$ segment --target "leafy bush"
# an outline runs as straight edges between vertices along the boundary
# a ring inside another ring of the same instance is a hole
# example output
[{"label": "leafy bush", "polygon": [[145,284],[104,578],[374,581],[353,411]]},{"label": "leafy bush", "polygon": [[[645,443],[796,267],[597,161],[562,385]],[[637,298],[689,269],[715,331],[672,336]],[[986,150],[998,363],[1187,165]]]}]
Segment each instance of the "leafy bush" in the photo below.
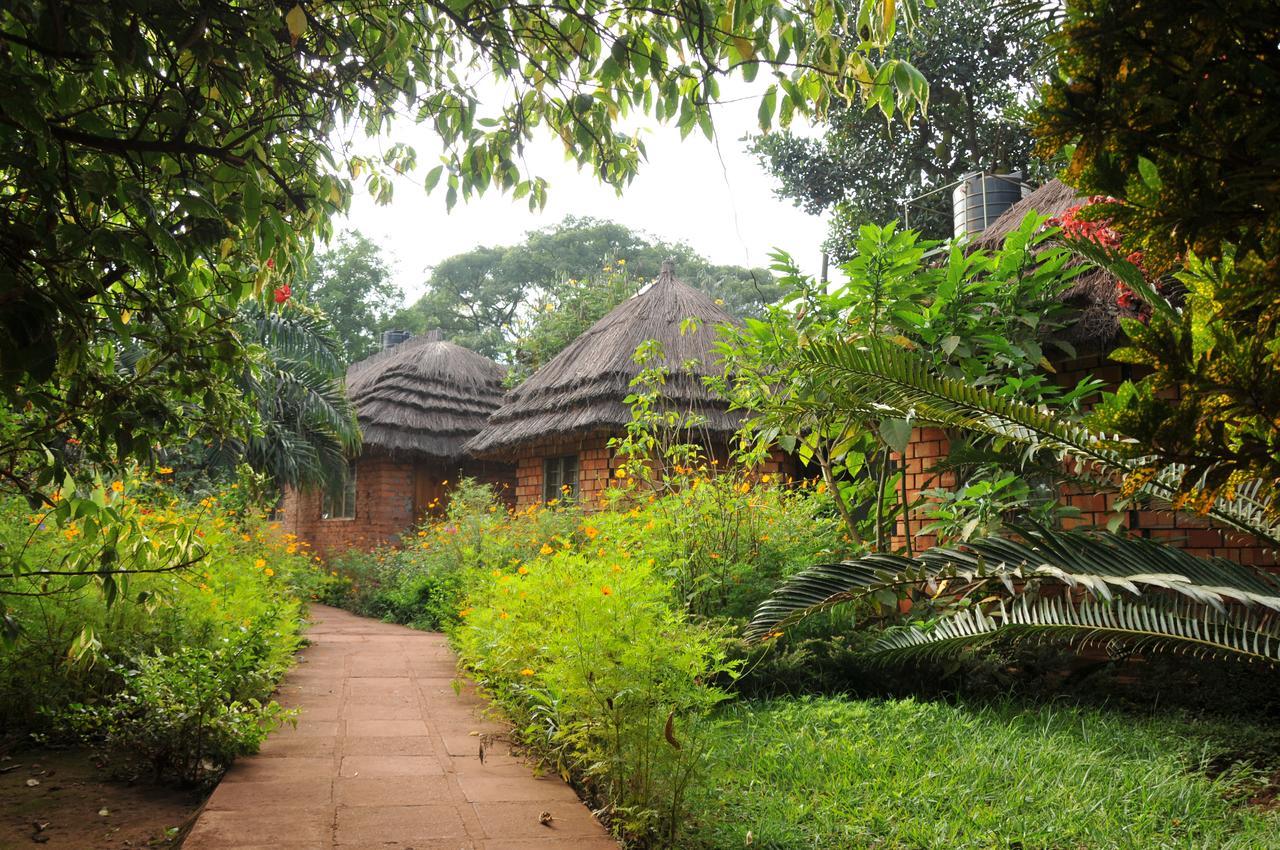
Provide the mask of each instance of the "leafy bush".
[{"label": "leafy bush", "polygon": [[598,537],[625,543],[631,553],[653,560],[658,573],[669,583],[674,603],[700,616],[741,619],[749,616],[766,591],[780,580],[818,560],[841,558],[851,550],[824,486],[791,485],[775,480],[755,483],[730,473],[710,477],[689,471],[679,487],[661,496],[630,488],[611,488],[597,507],[561,502],[509,512],[486,486],[465,480],[460,483],[443,520],[429,522],[402,539],[400,548],[366,553],[350,552],[334,558],[326,600],[362,614],[427,628],[450,628],[478,576],[540,558],[562,548],[590,554],[600,549]]},{"label": "leafy bush", "polygon": [[80,735],[102,742],[108,751],[119,756],[118,769],[129,771],[148,765],[157,781],[170,776],[191,784],[215,782],[236,756],[256,752],[264,738],[291,714],[272,701],[265,701],[283,670],[272,659],[267,637],[259,629],[217,649],[181,647],[171,655],[160,653],[135,658],[129,667],[114,664],[112,671],[122,679],[123,688],[97,705],[72,704],[62,713],[65,724]]},{"label": "leafy bush", "polygon": [[143,759],[165,775],[194,780],[211,777],[235,754],[255,747],[262,734],[258,721],[270,722],[279,709],[265,703],[298,646],[303,601],[322,590],[321,577],[301,543],[246,507],[236,488],[192,502],[182,501],[163,481],[121,480],[100,495],[104,507],[127,519],[112,530],[122,536],[140,534],[137,545],[163,553],[173,540],[189,541],[190,564],[178,562],[156,571],[124,573],[111,577],[114,599],[104,604],[104,577],[59,574],[58,564],[92,558],[99,547],[95,524],[72,522],[56,529],[17,498],[0,503],[0,546],[11,553],[23,546],[24,557],[44,571],[0,578],[0,599],[19,629],[0,645],[0,734],[39,733],[50,737],[69,731],[106,741],[127,766]]},{"label": "leafy bush", "polygon": [[731,670],[725,660],[725,641],[719,631],[697,624],[671,602],[671,585],[654,568],[654,562],[628,550],[625,543],[601,537],[603,554],[584,554],[565,547],[528,565],[496,570],[476,591],[455,636],[463,660],[515,721],[524,740],[562,772],[579,778],[593,799],[606,806],[616,832],[641,836],[661,835],[673,840],[683,818],[685,789],[703,762],[704,738],[694,730],[726,693],[704,683]]}]

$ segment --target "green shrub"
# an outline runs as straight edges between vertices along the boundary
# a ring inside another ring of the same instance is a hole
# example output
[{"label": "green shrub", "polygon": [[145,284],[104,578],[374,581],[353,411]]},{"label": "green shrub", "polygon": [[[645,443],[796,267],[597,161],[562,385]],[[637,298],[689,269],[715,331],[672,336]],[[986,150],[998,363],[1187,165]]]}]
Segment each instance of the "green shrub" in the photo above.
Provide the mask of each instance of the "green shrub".
[{"label": "green shrub", "polygon": [[694,623],[671,601],[671,585],[648,561],[615,544],[602,546],[605,555],[585,555],[564,547],[529,564],[495,571],[475,590],[455,638],[464,662],[517,723],[524,740],[563,773],[577,777],[594,800],[606,807],[615,831],[626,835],[675,837],[684,815],[684,797],[688,784],[703,764],[702,720],[727,693],[705,683],[729,672],[722,633]]},{"label": "green shrub", "polygon": [[147,766],[157,781],[171,777],[190,784],[213,784],[236,756],[253,753],[269,733],[292,715],[268,699],[282,670],[265,637],[259,630],[218,649],[183,647],[170,654],[145,655],[132,660],[129,666],[113,665],[113,670],[121,679],[123,687],[97,705],[73,704],[60,714],[66,727],[93,741],[99,741],[116,761],[117,772],[131,773]]},{"label": "green shrub", "polygon": [[[226,765],[224,756],[256,745],[258,720],[270,720],[276,709],[252,703],[266,700],[299,644],[304,599],[322,591],[322,578],[302,544],[247,508],[235,491],[187,503],[162,482],[125,481],[107,491],[105,503],[146,535],[146,544],[163,553],[168,540],[190,539],[196,563],[168,571],[116,577],[114,604],[106,605],[101,581],[82,576],[0,576],[0,600],[22,629],[0,645],[0,735],[38,734],[49,737],[70,731],[106,742],[120,759],[144,759],[166,775],[199,780]],[[87,523],[54,530],[18,499],[0,502],[0,551],[23,551],[29,563],[57,565],[95,551]],[[226,693],[222,716],[214,708],[219,693]],[[204,754],[194,763],[192,747]]]}]

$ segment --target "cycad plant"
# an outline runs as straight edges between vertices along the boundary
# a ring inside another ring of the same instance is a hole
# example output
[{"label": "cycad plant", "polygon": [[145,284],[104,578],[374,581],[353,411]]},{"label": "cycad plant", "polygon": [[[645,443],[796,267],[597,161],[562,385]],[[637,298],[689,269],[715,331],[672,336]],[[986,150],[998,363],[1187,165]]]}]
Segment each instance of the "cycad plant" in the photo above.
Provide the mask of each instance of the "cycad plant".
[{"label": "cycad plant", "polygon": [[[1112,645],[1176,648],[1206,654],[1280,661],[1280,583],[1263,572],[1218,558],[1202,558],[1150,541],[1091,531],[1063,532],[1025,526],[952,547],[935,547],[914,558],[875,553],[847,563],[817,566],[793,576],[760,606],[748,631],[761,640],[810,614],[861,601],[892,611],[909,609],[910,625],[888,631],[871,651],[888,657],[958,648],[999,634],[1034,634],[1070,640],[1103,640]],[[809,378],[822,384],[841,407],[969,433],[1032,466],[1062,468],[1065,477],[1119,493],[1128,504],[1157,502],[1175,511],[1191,511],[1280,549],[1280,517],[1265,481],[1237,481],[1232,488],[1196,488],[1184,463],[1158,463],[1155,454],[1135,440],[1103,431],[1045,401],[1031,403],[942,372],[930,358],[902,341],[856,335],[812,340],[798,355]]]}]

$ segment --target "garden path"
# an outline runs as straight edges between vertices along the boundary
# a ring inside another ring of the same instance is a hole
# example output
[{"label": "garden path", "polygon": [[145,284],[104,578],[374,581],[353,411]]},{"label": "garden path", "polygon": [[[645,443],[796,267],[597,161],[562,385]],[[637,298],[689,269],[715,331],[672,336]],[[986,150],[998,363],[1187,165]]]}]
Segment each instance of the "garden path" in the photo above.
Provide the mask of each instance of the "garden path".
[{"label": "garden path", "polygon": [[379,622],[314,604],[308,646],[280,687],[279,702],[301,710],[296,729],[287,726],[269,736],[258,755],[238,760],[213,793],[184,844],[184,850],[370,850],[374,848],[405,850],[617,850],[618,846],[560,777],[538,776],[503,743],[504,726],[480,715],[485,703],[468,681],[457,691],[456,659],[443,636]]}]

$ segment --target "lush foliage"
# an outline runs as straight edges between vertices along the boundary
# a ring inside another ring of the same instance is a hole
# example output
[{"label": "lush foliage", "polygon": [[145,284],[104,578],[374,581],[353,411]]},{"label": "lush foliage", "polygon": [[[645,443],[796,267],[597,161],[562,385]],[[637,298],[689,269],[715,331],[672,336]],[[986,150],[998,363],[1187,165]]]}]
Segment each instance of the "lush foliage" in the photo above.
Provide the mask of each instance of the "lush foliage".
[{"label": "lush foliage", "polygon": [[[1280,478],[1280,300],[1280,273],[1274,259],[1280,250],[1280,211],[1273,177],[1280,168],[1280,135],[1270,117],[1280,103],[1280,12],[1273,3],[1254,1],[1165,3],[1066,2],[1065,27],[1055,43],[1063,75],[1046,88],[1036,130],[1045,152],[1072,145],[1066,180],[1084,193],[1101,196],[1093,215],[1108,218],[1122,240],[1118,253],[1140,260],[1140,269],[1113,258],[1118,273],[1154,308],[1148,324],[1128,322],[1130,345],[1116,356],[1151,368],[1151,376],[1119,393],[1108,424],[1141,441],[1166,464],[1179,463],[1186,470],[1178,488],[1188,496],[1228,494],[1248,479],[1262,480],[1269,491]],[[1173,274],[1187,298],[1170,304],[1144,280]]]},{"label": "lush foliage", "polygon": [[[950,0],[925,13],[918,28],[899,34],[888,47],[891,53],[908,57],[930,83],[929,111],[907,125],[886,122],[882,114],[853,105],[835,109],[826,117],[824,136],[814,138],[786,131],[763,135],[752,142],[752,149],[781,184],[778,192],[812,213],[833,210],[828,248],[841,261],[854,255],[858,226],[901,218],[904,204],[976,170],[1000,173],[1024,172],[1033,164],[1031,136],[1018,113],[1034,82],[1045,73],[1045,27],[1030,24],[992,0]],[[952,235],[951,192],[942,192],[911,206],[909,224],[933,239]]]},{"label": "lush foliage", "polygon": [[[887,848],[1109,848],[1249,848],[1273,846],[1280,827],[1275,814],[1250,811],[1239,804],[1261,785],[1260,776],[1248,770],[1219,772],[1243,748],[1276,747],[1271,730],[1259,730],[1269,743],[1253,741],[1244,726],[1128,716],[1064,707],[1029,709],[1023,706],[831,699],[810,699],[735,704],[724,711],[712,742],[706,779],[689,792],[694,824],[682,848],[882,847]],[[1213,779],[1200,771],[1214,766]]]},{"label": "lush foliage", "polygon": [[732,314],[755,315],[782,292],[767,270],[714,265],[685,245],[659,242],[615,222],[569,217],[555,226],[530,232],[520,244],[502,247],[480,247],[444,260],[433,268],[424,297],[394,318],[396,324],[418,332],[441,328],[448,338],[491,357],[517,364],[522,370],[531,370],[549,359],[606,312],[656,276],[664,259],[675,259],[680,279],[718,298]]},{"label": "lush foliage", "polygon": [[[81,734],[107,746],[114,764],[127,771],[137,768],[196,782],[216,776],[236,754],[252,751],[281,713],[268,699],[298,643],[302,599],[320,587],[302,543],[289,540],[266,523],[236,487],[191,503],[183,502],[163,483],[137,478],[115,482],[98,495],[99,513],[56,526],[12,496],[0,512],[0,538],[6,551],[26,549],[28,559],[43,566],[40,572],[0,577],[0,598],[12,630],[0,649],[0,712],[6,733]],[[121,578],[65,566],[101,558],[105,535],[117,535],[119,548],[135,545],[159,552],[157,569]],[[102,605],[103,584],[116,603],[109,608]],[[99,526],[96,521],[110,515],[120,519]],[[173,554],[179,544],[186,555]]]},{"label": "lush foliage", "polygon": [[[728,332],[722,349],[726,377],[723,391],[740,406],[755,413],[748,427],[759,448],[776,443],[818,466],[853,534],[886,549],[890,515],[908,509],[907,496],[895,500],[895,484],[904,481],[893,465],[892,453],[902,454],[914,426],[931,422],[912,406],[879,404],[877,398],[841,392],[845,384],[813,365],[811,351],[855,347],[857,340],[887,339],[913,351],[934,372],[1001,397],[1055,405],[1056,415],[1069,421],[1097,385],[1089,379],[1064,389],[1042,371],[1048,354],[1072,349],[1053,334],[1069,316],[1057,299],[1077,273],[1066,250],[1051,244],[1056,232],[1031,215],[995,252],[967,251],[948,245],[944,259],[929,255],[940,244],[921,240],[916,232],[869,225],[860,229],[855,258],[843,266],[846,282],[833,287],[800,275],[784,255],[777,264],[792,292],[762,320],[748,320],[742,328]],[[985,441],[971,456],[964,485],[1009,488],[1009,474],[1024,478],[1022,492],[1045,491],[1018,456],[1001,456],[999,445]],[[938,518],[962,537],[976,530],[991,504],[971,489],[968,501],[952,500]],[[1053,496],[1038,495],[1031,501],[1046,519],[1059,513]],[[867,503],[876,507],[869,516],[853,509]]]},{"label": "lush foliage", "polygon": [[293,291],[297,299],[322,311],[329,320],[342,344],[344,364],[358,361],[379,350],[381,342],[380,332],[387,327],[392,316],[400,309],[403,294],[390,278],[391,272],[377,245],[358,231],[347,231],[339,235],[334,242],[311,257],[303,273],[294,278]]}]

